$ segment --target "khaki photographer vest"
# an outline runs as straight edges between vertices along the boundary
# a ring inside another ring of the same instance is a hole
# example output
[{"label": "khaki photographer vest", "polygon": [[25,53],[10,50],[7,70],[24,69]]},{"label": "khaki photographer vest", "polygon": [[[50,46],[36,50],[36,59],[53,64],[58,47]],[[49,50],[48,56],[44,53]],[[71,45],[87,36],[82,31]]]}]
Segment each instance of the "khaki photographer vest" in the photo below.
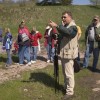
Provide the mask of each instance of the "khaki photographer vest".
[{"label": "khaki photographer vest", "polygon": [[[61,58],[70,59],[74,59],[78,57],[78,34],[73,38],[67,37],[63,37],[62,41],[61,42],[60,49],[61,47],[60,54]],[[73,25],[76,26],[76,24],[75,23],[71,23],[68,27],[65,28],[68,28]]]}]

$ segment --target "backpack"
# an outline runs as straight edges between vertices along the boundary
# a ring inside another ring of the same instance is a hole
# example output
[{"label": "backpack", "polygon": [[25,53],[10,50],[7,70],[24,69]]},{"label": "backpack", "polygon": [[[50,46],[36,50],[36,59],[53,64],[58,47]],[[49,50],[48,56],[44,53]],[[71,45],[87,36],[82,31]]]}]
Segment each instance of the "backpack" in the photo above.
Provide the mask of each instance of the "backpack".
[{"label": "backpack", "polygon": [[74,59],[74,63],[73,68],[74,66],[74,72],[77,73],[81,70],[80,64],[79,63],[77,59]]},{"label": "backpack", "polygon": [[11,49],[12,42],[13,41],[9,39],[11,38],[7,38],[5,45],[6,49]]},{"label": "backpack", "polygon": [[29,41],[29,38],[27,34],[25,33],[21,34],[19,34],[19,36],[21,40],[22,44],[23,43],[27,41]]}]

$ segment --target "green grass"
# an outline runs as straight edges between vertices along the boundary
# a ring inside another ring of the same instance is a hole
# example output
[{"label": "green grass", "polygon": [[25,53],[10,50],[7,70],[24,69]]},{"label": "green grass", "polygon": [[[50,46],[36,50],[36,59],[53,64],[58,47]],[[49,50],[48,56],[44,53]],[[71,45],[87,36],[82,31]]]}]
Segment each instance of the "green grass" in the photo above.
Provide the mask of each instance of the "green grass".
[{"label": "green grass", "polygon": [[[63,78],[61,77],[63,77],[61,67],[60,68],[59,74],[60,78],[59,77],[60,82],[59,87],[59,92],[54,93],[56,92],[55,91],[54,82],[55,84],[53,73],[53,66],[48,66],[47,68],[40,70],[33,71],[29,72],[25,72],[23,73],[21,78],[20,79],[6,82],[1,85],[0,86],[0,100],[61,100],[61,96],[62,98],[64,94],[64,91],[62,91],[63,82]],[[80,82],[81,79],[82,81],[82,78],[88,75],[89,77],[91,74],[91,72],[87,70],[83,70],[85,71],[80,71],[80,73],[76,74],[75,75],[76,84],[75,91],[75,98],[72,100],[89,100],[90,90],[91,89],[87,88],[87,84],[84,85],[84,88],[82,88],[83,86]],[[26,91],[24,90],[27,89]]]},{"label": "green grass", "polygon": [[[0,68],[4,68],[5,66],[5,64],[7,60],[7,55],[5,54],[0,54]],[[12,65],[14,63],[18,63],[18,56],[17,55],[13,55],[12,53]]]},{"label": "green grass", "polygon": [[2,68],[4,65],[6,61],[6,55],[4,54],[0,54],[0,66],[1,64],[0,68]]}]

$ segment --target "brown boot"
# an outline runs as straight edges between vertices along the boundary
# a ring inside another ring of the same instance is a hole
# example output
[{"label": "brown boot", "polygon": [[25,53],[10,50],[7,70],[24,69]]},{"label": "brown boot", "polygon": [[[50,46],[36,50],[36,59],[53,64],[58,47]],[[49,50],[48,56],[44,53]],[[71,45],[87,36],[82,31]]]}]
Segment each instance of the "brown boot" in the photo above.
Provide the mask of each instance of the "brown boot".
[{"label": "brown boot", "polygon": [[64,100],[70,100],[75,96],[71,95],[66,95],[68,94],[64,95],[65,96],[61,99]]}]

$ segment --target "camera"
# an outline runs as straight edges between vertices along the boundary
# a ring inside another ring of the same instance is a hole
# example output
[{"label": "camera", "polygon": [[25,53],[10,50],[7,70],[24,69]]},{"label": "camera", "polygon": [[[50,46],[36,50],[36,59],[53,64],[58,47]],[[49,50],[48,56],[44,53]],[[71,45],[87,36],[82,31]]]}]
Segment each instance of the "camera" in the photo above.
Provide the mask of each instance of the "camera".
[{"label": "camera", "polygon": [[52,36],[53,39],[56,40],[58,39],[58,34],[57,33],[53,33]]}]

